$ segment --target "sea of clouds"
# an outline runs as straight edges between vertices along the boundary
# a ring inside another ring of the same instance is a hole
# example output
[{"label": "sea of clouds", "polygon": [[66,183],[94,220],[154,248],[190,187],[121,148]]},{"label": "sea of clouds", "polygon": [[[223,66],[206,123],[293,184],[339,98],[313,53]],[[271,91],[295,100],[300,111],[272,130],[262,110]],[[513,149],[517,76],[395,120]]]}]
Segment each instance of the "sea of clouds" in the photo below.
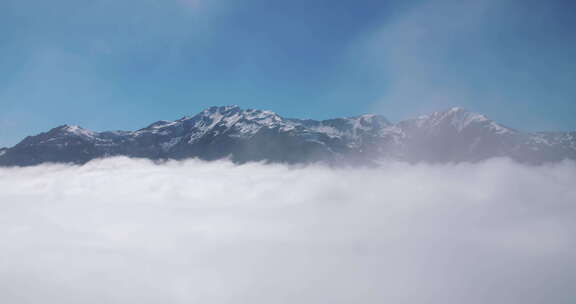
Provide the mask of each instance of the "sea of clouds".
[{"label": "sea of clouds", "polygon": [[235,165],[227,161],[205,162],[195,160],[157,164],[144,160],[116,158],[94,161],[82,166],[54,165],[0,169],[0,303],[75,303],[192,303],[301,304],[342,303],[447,304],[574,303],[576,275],[576,162],[539,166],[524,166],[505,159],[496,159],[477,164],[428,165],[424,164],[387,163],[376,169],[341,169],[318,166],[296,167],[260,164]]}]

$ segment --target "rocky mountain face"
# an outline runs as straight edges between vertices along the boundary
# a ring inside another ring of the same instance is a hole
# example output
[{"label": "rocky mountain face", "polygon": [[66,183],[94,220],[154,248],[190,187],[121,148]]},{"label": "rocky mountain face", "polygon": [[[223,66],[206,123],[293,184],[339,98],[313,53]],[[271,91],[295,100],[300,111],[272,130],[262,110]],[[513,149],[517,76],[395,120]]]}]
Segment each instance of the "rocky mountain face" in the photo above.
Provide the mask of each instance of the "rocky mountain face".
[{"label": "rocky mountain face", "polygon": [[293,163],[322,162],[337,165],[373,164],[386,159],[391,159],[414,162],[449,162],[478,161],[493,157],[509,157],[521,162],[538,163],[576,159],[576,132],[552,132],[530,133],[518,131],[501,125],[482,115],[456,108],[423,116],[393,124],[380,115],[368,115],[319,121],[284,118],[273,112],[249,109],[244,110],[236,106],[210,107],[197,115],[173,121],[159,121],[137,131],[93,132],[77,126],[61,126],[35,136],[28,137],[14,147],[0,150],[0,166],[27,166],[50,162],[81,164],[97,158],[116,156],[126,156],[158,160],[196,158],[211,160],[227,158],[239,163],[258,161]]}]

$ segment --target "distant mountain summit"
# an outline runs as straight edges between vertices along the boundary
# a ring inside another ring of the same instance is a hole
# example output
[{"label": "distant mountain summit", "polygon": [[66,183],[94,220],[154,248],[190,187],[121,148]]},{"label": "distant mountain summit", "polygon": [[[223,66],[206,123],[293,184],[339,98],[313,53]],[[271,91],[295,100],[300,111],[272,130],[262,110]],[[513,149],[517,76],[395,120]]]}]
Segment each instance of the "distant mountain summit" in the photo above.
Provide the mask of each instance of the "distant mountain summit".
[{"label": "distant mountain summit", "polygon": [[499,124],[483,115],[467,111],[462,108],[453,108],[393,124],[380,115],[366,115],[317,121],[285,118],[271,111],[243,109],[237,106],[210,107],[196,115],[182,118],[175,121],[158,121],[142,129],[135,131],[94,132],[77,126],[64,125],[34,136],[30,136],[11,148],[0,149],[0,166],[28,166],[50,162],[83,164],[93,159],[115,156],[146,158],[155,160],[197,158],[208,160],[228,158],[237,163],[256,161],[288,163],[301,163],[322,162],[337,165],[373,164],[386,159],[414,162],[472,162],[494,157],[509,157],[521,162],[536,163],[559,161],[565,159],[576,159],[576,132],[547,132],[531,133],[519,131]]}]

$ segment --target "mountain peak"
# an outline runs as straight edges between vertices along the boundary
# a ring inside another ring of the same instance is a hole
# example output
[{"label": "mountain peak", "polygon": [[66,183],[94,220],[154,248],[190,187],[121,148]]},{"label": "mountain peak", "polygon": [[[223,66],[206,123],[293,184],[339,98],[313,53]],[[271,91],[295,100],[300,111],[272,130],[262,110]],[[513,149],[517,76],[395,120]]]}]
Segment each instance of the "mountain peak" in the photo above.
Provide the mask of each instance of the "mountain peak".
[{"label": "mountain peak", "polygon": [[462,107],[460,107],[456,106],[458,107],[453,107],[449,109],[446,111],[444,112],[453,113],[462,113],[469,112],[469,111]]},{"label": "mountain peak", "polygon": [[484,115],[468,111],[463,108],[459,107],[453,107],[447,111],[440,114],[441,118],[445,120],[450,120],[451,124],[453,124],[456,128],[460,130],[473,123],[485,122],[490,120]]},{"label": "mountain peak", "polygon": [[283,162],[335,161],[368,162],[384,158],[414,161],[474,161],[497,156],[507,156],[520,160],[536,162],[576,158],[576,133],[531,134],[509,129],[480,114],[471,112],[461,107],[456,107],[392,124],[381,115],[367,114],[352,117],[323,120],[305,120],[285,118],[271,111],[252,109],[242,109],[236,105],[208,107],[196,115],[173,121],[160,120],[138,131],[93,132],[76,125],[63,125],[44,133],[28,137],[17,145],[6,150],[0,149],[0,165],[31,165],[47,162],[62,162],[83,163],[95,158],[119,155],[157,159],[182,159],[193,157],[210,160],[228,157],[240,162],[265,160]]},{"label": "mountain peak", "polygon": [[208,108],[201,112],[202,113],[234,113],[242,111],[242,109],[237,105],[228,105],[226,106],[213,106]]},{"label": "mountain peak", "polygon": [[415,127],[429,130],[439,128],[444,128],[446,127],[455,129],[457,132],[461,132],[465,129],[472,127],[483,128],[487,129],[497,134],[508,134],[517,133],[517,131],[499,124],[482,114],[469,111],[461,107],[453,107],[444,111],[440,111],[427,115],[423,115],[416,118],[401,123],[401,124],[414,125]]},{"label": "mountain peak", "polygon": [[432,115],[447,117],[462,116],[466,116],[478,118],[482,118],[487,119],[484,115],[470,111],[462,107],[453,107],[444,111],[434,112]]},{"label": "mountain peak", "polygon": [[377,123],[381,125],[389,125],[391,124],[384,116],[376,114],[365,114],[354,117],[351,118],[359,120],[363,122],[372,123]]},{"label": "mountain peak", "polygon": [[145,128],[143,129],[158,129],[164,127],[173,123],[173,122],[165,120],[162,120],[155,122],[151,124]]},{"label": "mountain peak", "polygon": [[77,125],[70,125],[66,124],[55,128],[51,130],[51,132],[58,133],[63,133],[71,135],[84,136],[92,136],[96,133],[95,132],[85,129]]},{"label": "mountain peak", "polygon": [[211,121],[214,124],[219,122],[223,122],[227,125],[230,126],[239,121],[252,122],[261,125],[270,125],[283,122],[283,118],[274,112],[266,110],[248,109],[243,109],[236,105],[232,105],[230,106],[220,106],[208,108],[200,113],[194,118],[200,118]]}]

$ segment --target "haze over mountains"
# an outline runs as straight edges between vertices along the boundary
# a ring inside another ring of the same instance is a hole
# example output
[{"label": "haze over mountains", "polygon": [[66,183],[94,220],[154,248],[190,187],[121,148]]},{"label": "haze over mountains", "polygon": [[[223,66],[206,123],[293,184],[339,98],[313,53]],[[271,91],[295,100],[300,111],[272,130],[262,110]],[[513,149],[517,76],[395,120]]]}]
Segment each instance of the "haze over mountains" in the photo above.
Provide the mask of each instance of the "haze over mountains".
[{"label": "haze over mountains", "polygon": [[13,147],[0,149],[0,166],[28,166],[50,162],[82,164],[97,158],[116,156],[124,156],[157,160],[197,158],[205,160],[228,158],[237,163],[256,161],[288,163],[302,163],[321,162],[336,165],[370,165],[386,159],[414,162],[444,163],[449,162],[473,162],[495,157],[508,157],[520,162],[533,163],[553,162],[568,159],[576,159],[576,132],[524,132],[501,125],[483,115],[456,108],[394,123],[389,122],[383,116],[370,114],[347,118],[338,118],[320,121],[285,118],[273,112],[241,108],[237,106],[210,107],[196,115],[173,121],[159,121],[137,131],[120,131],[94,132],[77,126],[65,125],[37,135],[28,137]]}]

